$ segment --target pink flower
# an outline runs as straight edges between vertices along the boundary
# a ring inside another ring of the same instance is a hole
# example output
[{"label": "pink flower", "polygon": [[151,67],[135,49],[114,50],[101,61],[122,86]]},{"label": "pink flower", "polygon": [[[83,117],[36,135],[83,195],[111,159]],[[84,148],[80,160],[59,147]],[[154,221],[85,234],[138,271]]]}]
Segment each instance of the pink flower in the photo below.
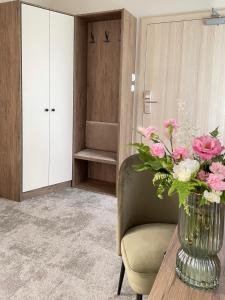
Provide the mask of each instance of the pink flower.
[{"label": "pink flower", "polygon": [[193,146],[193,151],[203,160],[209,160],[220,154],[224,149],[224,147],[222,147],[220,141],[217,139],[210,136],[200,136],[202,137],[195,138],[193,141],[192,148]]},{"label": "pink flower", "polygon": [[170,139],[174,131],[176,131],[179,126],[178,125],[177,121],[174,119],[168,119],[170,120],[165,120],[163,123],[163,124],[166,129],[166,131],[165,136],[169,139]]},{"label": "pink flower", "polygon": [[177,121],[174,119],[168,119],[170,120],[165,120],[163,123],[164,127],[167,128],[172,127],[172,129],[177,129],[179,127]]},{"label": "pink flower", "polygon": [[198,174],[198,179],[202,181],[206,182],[209,176],[209,173],[204,171],[205,170],[201,170]]},{"label": "pink flower", "polygon": [[188,158],[189,154],[189,152],[187,148],[183,147],[177,147],[173,152],[173,158],[176,160],[184,159]]},{"label": "pink flower", "polygon": [[141,127],[138,129],[139,133],[140,133],[147,138],[151,138],[150,139],[155,135],[156,137],[157,133],[157,129],[155,127],[151,127],[143,128]]},{"label": "pink flower", "polygon": [[225,189],[225,182],[221,180],[218,176],[214,174],[210,174],[207,180],[207,184],[208,184],[210,188],[216,191],[224,191]]},{"label": "pink flower", "polygon": [[218,162],[213,162],[211,166],[210,167],[210,171],[216,175],[222,180],[224,180],[225,178],[225,167],[222,163]]},{"label": "pink flower", "polygon": [[150,151],[152,155],[157,157],[162,158],[165,156],[165,148],[163,144],[161,143],[155,143],[157,144],[153,144],[150,148]]}]

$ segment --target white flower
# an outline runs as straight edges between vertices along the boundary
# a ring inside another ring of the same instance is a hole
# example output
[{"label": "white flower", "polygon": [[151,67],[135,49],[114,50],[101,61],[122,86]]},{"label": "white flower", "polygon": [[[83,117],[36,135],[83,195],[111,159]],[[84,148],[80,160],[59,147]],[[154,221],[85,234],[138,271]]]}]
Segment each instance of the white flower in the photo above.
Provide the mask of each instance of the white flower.
[{"label": "white flower", "polygon": [[205,191],[204,192],[203,197],[208,201],[212,203],[220,203],[220,199],[222,194],[222,192],[218,192],[216,191],[208,192],[207,190]]},{"label": "white flower", "polygon": [[180,162],[179,164],[174,166],[173,170],[174,174],[173,173],[174,178],[180,180],[178,181],[186,182],[190,180],[192,175],[198,171],[200,166],[199,162],[196,160],[189,159],[185,159],[185,160]]}]

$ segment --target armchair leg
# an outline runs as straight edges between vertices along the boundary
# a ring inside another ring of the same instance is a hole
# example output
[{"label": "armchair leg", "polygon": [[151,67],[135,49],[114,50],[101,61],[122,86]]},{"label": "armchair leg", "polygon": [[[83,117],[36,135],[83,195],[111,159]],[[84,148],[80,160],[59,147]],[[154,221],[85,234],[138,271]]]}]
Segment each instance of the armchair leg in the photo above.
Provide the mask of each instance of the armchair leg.
[{"label": "armchair leg", "polygon": [[142,300],[142,295],[138,294],[137,293],[136,300]]},{"label": "armchair leg", "polygon": [[125,267],[123,261],[122,262],[120,274],[119,283],[118,288],[117,295],[120,295],[123,282],[125,270]]}]

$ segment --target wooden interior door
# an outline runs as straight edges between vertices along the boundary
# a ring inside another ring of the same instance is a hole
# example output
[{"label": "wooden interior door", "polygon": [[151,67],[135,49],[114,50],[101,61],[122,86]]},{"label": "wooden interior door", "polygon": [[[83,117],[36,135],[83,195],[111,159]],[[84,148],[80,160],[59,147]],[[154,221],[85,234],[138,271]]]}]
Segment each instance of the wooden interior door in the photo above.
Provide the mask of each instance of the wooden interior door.
[{"label": "wooden interior door", "polygon": [[[154,125],[160,128],[162,133],[162,123],[165,118],[177,118],[181,124],[189,119],[188,126],[197,128],[197,133],[204,134],[220,125],[220,130],[224,135],[225,123],[225,61],[224,57],[225,49],[225,26],[208,26],[204,25],[203,18],[206,14],[195,14],[193,15],[168,17],[151,19],[145,23],[142,30],[143,40],[145,45],[144,66],[141,70],[144,84],[142,92],[147,91],[151,91],[151,100],[152,102],[149,115],[142,110],[142,121],[144,126]],[[183,106],[183,111],[177,108]]]},{"label": "wooden interior door", "polygon": [[23,130],[23,192],[32,190],[47,186],[49,181],[49,11],[28,5],[22,4],[22,108]]},{"label": "wooden interior door", "polygon": [[74,17],[56,12],[50,12],[50,153],[49,176],[49,185],[55,184],[72,180],[72,159],[73,155],[72,150],[73,146],[73,79],[74,63],[73,59],[74,55]]}]

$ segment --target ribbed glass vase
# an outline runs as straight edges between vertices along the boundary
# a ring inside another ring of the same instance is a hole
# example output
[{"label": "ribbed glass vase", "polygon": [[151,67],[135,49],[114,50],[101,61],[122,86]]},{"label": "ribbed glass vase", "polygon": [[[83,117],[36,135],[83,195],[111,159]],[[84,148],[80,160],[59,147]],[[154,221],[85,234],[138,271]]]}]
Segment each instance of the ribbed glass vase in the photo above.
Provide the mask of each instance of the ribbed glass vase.
[{"label": "ribbed glass vase", "polygon": [[224,227],[224,205],[213,203],[208,205],[200,206],[201,197],[195,194],[193,194],[188,197],[189,215],[185,212],[183,207],[180,208],[179,215],[178,233],[181,247],[178,251],[176,261],[176,272],[178,277],[187,284],[192,287],[207,290],[218,288],[221,268],[219,259],[217,255],[221,249],[223,241]]}]

